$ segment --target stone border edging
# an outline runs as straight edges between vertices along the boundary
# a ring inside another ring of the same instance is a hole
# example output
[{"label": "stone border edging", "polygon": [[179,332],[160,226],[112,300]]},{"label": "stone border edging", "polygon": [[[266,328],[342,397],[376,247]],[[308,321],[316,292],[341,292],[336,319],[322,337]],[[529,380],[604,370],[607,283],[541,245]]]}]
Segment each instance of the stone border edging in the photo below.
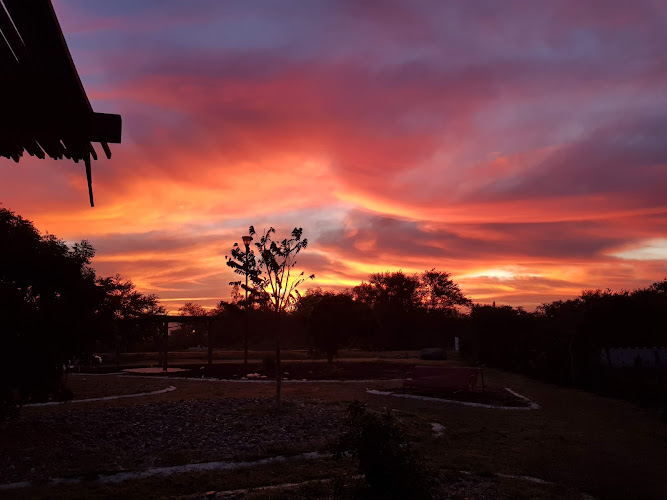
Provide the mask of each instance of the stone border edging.
[{"label": "stone border edging", "polygon": [[395,393],[388,391],[382,391],[370,389],[365,390],[367,393],[375,395],[390,396],[398,397],[402,398],[445,403],[451,403],[471,407],[506,410],[533,410],[540,409],[541,406],[509,388],[504,388],[509,392],[515,396],[529,403],[530,406],[526,407],[501,406],[446,399],[411,394]]},{"label": "stone border edging", "polygon": [[[163,376],[118,374],[118,378],[142,378],[166,380],[180,380],[191,381],[214,382],[243,383],[275,384],[275,380],[271,379],[250,380],[232,379],[221,379],[201,377],[197,378],[193,377],[179,377]],[[366,383],[389,382],[403,382],[403,378],[399,379],[372,379],[338,380],[316,380],[281,379],[283,384],[296,383],[340,383],[344,384],[349,383]]]},{"label": "stone border edging", "polygon": [[143,479],[157,475],[168,476],[174,474],[197,471],[232,470],[244,467],[249,467],[299,459],[315,459],[330,456],[316,451],[303,453],[296,455],[282,455],[250,461],[251,460],[236,462],[226,461],[195,463],[175,466],[161,467],[132,471],[123,471],[105,475],[100,475],[92,479],[89,475],[69,478],[53,478],[38,484],[26,481],[13,483],[0,484],[0,491],[18,489],[45,484],[50,485],[65,485],[86,483],[109,484],[114,484],[129,480]]},{"label": "stone border edging", "polygon": [[162,394],[176,390],[176,386],[170,386],[166,388],[156,391],[123,395],[112,396],[66,401],[57,401],[41,403],[35,403],[23,405],[25,407],[37,407],[61,405],[65,404],[87,402],[105,401],[126,398],[138,397]]}]

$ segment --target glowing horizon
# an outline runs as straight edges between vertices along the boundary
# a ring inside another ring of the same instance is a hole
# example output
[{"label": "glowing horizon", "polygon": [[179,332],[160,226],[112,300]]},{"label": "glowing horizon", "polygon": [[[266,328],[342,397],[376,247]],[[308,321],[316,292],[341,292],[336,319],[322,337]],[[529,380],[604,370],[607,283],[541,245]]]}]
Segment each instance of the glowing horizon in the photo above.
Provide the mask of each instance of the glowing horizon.
[{"label": "glowing horizon", "polygon": [[277,236],[287,236],[293,227],[303,227],[310,246],[301,254],[299,269],[317,277],[306,286],[339,289],[360,284],[370,273],[388,271],[420,272],[433,268],[448,271],[472,300],[533,308],[543,302],[573,297],[585,289],[634,289],[667,278],[667,52],[667,9],[654,2],[584,4],[572,0],[549,4],[477,2],[471,9],[425,1],[368,4],[348,1],[284,2],[147,2],[61,0],[53,2],[75,63],[94,108],[123,115],[123,143],[114,147],[112,160],[100,159],[92,169],[97,207],[90,209],[81,165],[25,157],[18,166],[1,158],[0,203],[34,222],[37,228],[71,242],[87,238],[98,251],[92,265],[100,275],[119,274],[133,281],[141,292],[158,294],[169,311],[189,300],[210,307],[229,296],[233,275],[224,258],[249,227],[277,229]]}]

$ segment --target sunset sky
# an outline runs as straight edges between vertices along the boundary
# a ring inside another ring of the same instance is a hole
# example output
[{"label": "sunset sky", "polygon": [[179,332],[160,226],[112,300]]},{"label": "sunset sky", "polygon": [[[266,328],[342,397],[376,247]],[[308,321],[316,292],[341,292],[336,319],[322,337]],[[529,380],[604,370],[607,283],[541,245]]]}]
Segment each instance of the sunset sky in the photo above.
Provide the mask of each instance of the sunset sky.
[{"label": "sunset sky", "polygon": [[478,1],[472,2],[370,1],[58,0],[53,2],[75,63],[95,111],[123,115],[123,144],[112,146],[113,157],[93,164],[94,209],[89,206],[84,167],[71,162],[25,158],[18,164],[0,157],[0,203],[34,222],[37,228],[72,242],[88,238],[98,251],[93,263],[98,274],[130,277],[142,292],[156,293],[170,311],[191,300],[209,306],[229,297],[231,274],[224,257],[252,224],[259,230],[275,225],[279,236],[301,226],[310,244],[299,261],[299,268],[317,277],[309,286],[340,288],[356,285],[373,272],[447,270],[475,302],[521,305],[531,309],[545,301],[569,298],[588,288],[634,289],[667,277],[667,3],[663,1]]}]

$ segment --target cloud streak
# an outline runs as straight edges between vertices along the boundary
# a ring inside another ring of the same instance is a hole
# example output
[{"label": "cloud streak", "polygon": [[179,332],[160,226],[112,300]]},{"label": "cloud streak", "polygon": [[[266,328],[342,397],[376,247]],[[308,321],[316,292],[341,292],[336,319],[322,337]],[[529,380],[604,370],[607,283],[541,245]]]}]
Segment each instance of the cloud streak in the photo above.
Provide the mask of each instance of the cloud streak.
[{"label": "cloud streak", "polygon": [[189,299],[210,305],[227,296],[232,276],[224,264],[224,255],[251,224],[283,231],[302,225],[311,243],[300,263],[319,278],[312,284],[335,289],[356,284],[372,272],[401,269],[412,273],[435,267],[451,271],[472,299],[533,307],[541,302],[574,295],[584,288],[642,286],[667,276],[661,243],[667,236],[667,113],[666,11],[658,2],[608,2],[601,6],[565,1],[538,7],[533,2],[477,2],[468,6],[425,1],[368,3],[347,1],[274,2],[115,2],[60,0],[54,5],[94,108],[123,115],[124,136],[111,161],[100,160],[93,172],[97,206],[89,210],[81,168],[62,163],[26,160],[18,168],[3,161],[0,200],[41,227],[70,241],[87,237],[98,249],[95,265],[103,274],[123,273],[144,291],[158,293],[172,309]]}]

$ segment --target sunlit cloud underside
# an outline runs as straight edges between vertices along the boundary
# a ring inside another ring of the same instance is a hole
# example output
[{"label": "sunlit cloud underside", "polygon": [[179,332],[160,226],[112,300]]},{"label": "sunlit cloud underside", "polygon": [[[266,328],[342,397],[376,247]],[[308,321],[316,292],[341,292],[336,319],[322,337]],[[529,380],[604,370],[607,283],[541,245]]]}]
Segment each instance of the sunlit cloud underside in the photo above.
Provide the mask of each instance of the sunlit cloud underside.
[{"label": "sunlit cloud underside", "polygon": [[477,2],[472,6],[431,2],[155,2],[58,1],[53,3],[94,109],[123,115],[123,143],[115,147],[113,158],[96,162],[93,173],[96,207],[88,208],[85,176],[80,165],[26,158],[18,166],[2,158],[0,196],[3,205],[34,221],[37,227],[69,241],[89,239],[97,249],[94,265],[100,275],[123,274],[145,292],[158,293],[169,310],[191,300],[210,306],[229,297],[232,275],[224,257],[252,223],[259,230],[273,226],[284,236],[297,225],[310,242],[298,265],[317,279],[307,284],[335,290],[356,285],[373,272],[448,270],[475,301],[534,307],[544,301],[572,297],[587,288],[633,289],[667,277],[667,51],[667,9],[658,2],[604,3],[561,2],[548,4]]}]

